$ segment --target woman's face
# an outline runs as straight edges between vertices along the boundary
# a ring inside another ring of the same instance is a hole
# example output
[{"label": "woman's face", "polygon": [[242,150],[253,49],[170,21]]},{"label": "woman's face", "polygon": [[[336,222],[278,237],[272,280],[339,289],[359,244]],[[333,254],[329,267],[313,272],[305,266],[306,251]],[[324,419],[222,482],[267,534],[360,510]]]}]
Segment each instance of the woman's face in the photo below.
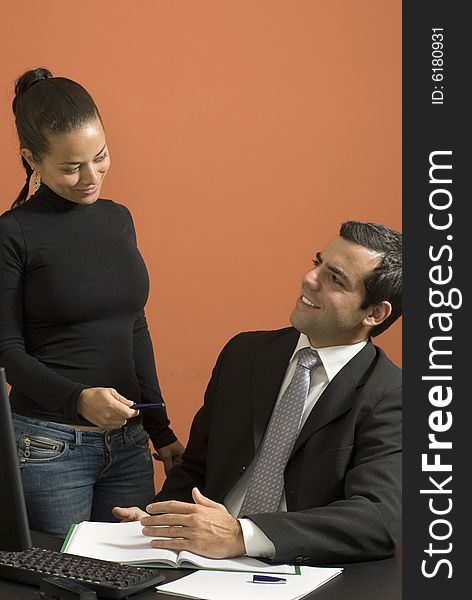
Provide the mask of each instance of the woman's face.
[{"label": "woman's face", "polygon": [[57,194],[72,202],[85,205],[94,203],[99,197],[103,180],[110,166],[110,159],[106,143],[105,135],[101,121],[97,118],[82,125],[72,132],[65,134],[49,134],[48,138],[50,151],[38,161],[28,149],[22,149],[22,155],[40,175],[42,181]]}]

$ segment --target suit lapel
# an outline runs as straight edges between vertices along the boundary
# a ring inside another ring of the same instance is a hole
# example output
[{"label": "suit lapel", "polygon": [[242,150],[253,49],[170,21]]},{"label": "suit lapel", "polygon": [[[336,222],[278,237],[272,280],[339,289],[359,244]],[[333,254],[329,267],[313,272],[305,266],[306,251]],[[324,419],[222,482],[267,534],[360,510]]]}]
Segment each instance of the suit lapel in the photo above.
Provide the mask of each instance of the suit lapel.
[{"label": "suit lapel", "polygon": [[318,400],[306,421],[294,446],[292,454],[312,435],[337,417],[351,408],[357,397],[357,389],[364,381],[375,358],[376,353],[373,344],[369,341],[364,348],[347,363],[338,373],[329,384]]},{"label": "suit lapel", "polygon": [[260,352],[253,359],[253,395],[254,417],[254,447],[256,452],[260,445],[271,415],[290,359],[298,341],[300,333],[294,329],[283,339],[271,344],[264,353]]},{"label": "suit lapel", "polygon": [[[314,433],[351,408],[357,397],[357,389],[364,381],[371,367],[376,355],[375,346],[369,341],[363,349],[349,361],[333,379],[318,400],[306,421],[295,444],[292,454]],[[273,343],[263,352],[258,352],[253,358],[253,374],[254,446],[254,453],[258,450],[270,419],[289,361],[294,351],[299,338],[298,330],[293,330],[284,338]]]}]

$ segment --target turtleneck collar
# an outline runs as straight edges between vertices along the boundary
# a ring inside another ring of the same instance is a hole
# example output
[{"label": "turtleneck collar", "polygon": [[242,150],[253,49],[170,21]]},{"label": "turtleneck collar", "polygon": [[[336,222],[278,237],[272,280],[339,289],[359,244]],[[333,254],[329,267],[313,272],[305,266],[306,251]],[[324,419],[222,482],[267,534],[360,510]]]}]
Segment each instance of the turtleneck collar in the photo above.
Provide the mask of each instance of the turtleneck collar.
[{"label": "turtleneck collar", "polygon": [[50,210],[58,212],[65,212],[73,210],[86,210],[91,208],[96,204],[94,203],[85,205],[76,203],[66,199],[57,194],[46,185],[43,182],[40,187],[30,199],[39,202],[44,207]]}]

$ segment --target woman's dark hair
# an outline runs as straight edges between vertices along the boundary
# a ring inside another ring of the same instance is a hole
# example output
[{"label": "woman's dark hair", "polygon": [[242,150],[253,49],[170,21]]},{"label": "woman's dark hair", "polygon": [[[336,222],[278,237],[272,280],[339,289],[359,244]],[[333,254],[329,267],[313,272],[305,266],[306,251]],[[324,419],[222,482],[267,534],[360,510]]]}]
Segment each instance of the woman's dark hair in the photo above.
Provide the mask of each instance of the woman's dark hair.
[{"label": "woman's dark hair", "polygon": [[[40,160],[50,149],[48,134],[65,134],[73,131],[83,124],[97,117],[101,120],[98,109],[89,93],[79,84],[69,79],[60,77],[53,77],[52,73],[46,68],[38,68],[26,72],[17,79],[15,86],[15,95],[12,104],[20,144],[20,148],[28,148],[36,159]],[[26,182],[12,206],[14,208],[25,202],[28,196],[29,184],[33,170],[26,160],[22,156],[22,163],[26,173]]]},{"label": "woman's dark hair", "polygon": [[367,274],[364,280],[366,291],[366,296],[360,309],[364,309],[387,300],[392,306],[392,311],[388,318],[371,330],[370,334],[373,338],[386,330],[402,313],[402,235],[398,232],[383,225],[372,223],[365,223],[354,221],[349,221],[342,224],[340,230],[340,236],[344,239],[379,253],[381,259],[377,267]]}]

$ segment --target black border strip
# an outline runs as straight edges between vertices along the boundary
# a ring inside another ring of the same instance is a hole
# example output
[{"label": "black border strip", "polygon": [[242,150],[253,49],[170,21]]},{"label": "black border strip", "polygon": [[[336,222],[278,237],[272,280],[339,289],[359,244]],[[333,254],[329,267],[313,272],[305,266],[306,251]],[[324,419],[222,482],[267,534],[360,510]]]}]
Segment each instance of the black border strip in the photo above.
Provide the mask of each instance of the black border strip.
[{"label": "black border strip", "polygon": [[[472,327],[466,317],[469,303],[467,294],[472,236],[467,231],[467,205],[470,199],[468,138],[472,135],[471,119],[472,109],[466,106],[471,52],[469,46],[472,30],[465,14],[467,3],[454,0],[410,0],[403,3],[403,191],[404,283],[405,308],[403,322],[404,422],[404,489],[403,600],[451,600],[471,595],[466,575],[472,568],[469,540],[472,535],[468,486],[472,454],[468,442],[472,435],[470,382],[464,378],[468,369],[472,373],[468,340]],[[429,448],[432,434],[438,447]],[[435,461],[445,470],[433,470]]]}]

